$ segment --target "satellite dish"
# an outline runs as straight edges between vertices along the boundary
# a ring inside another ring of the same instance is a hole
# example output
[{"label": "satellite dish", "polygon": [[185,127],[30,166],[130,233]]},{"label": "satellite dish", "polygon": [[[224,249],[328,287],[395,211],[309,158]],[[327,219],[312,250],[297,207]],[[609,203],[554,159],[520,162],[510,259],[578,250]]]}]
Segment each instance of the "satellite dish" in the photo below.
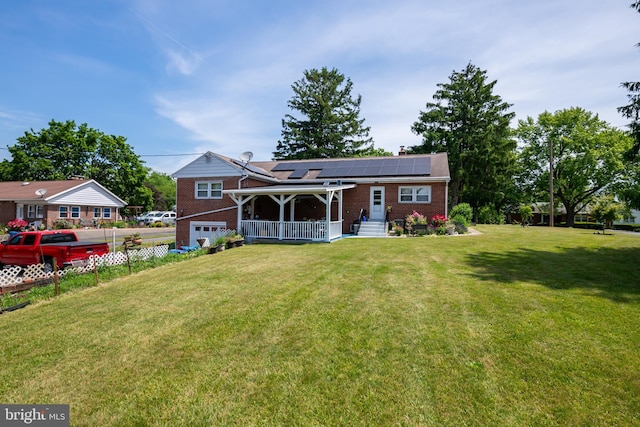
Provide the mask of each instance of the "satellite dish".
[{"label": "satellite dish", "polygon": [[47,193],[47,190],[43,188],[36,190],[35,193],[37,196],[42,197]]},{"label": "satellite dish", "polygon": [[241,160],[246,163],[247,163],[252,160],[253,154],[251,151],[246,151],[240,154],[240,160]]}]

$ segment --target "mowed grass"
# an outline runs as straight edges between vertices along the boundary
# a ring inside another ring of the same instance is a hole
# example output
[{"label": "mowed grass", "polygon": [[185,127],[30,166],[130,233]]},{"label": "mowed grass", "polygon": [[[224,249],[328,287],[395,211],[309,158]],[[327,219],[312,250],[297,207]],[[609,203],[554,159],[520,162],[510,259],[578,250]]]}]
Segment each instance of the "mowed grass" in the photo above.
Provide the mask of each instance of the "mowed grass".
[{"label": "mowed grass", "polygon": [[153,269],[88,289],[77,291],[0,316],[3,337],[0,349],[0,403],[70,403],[72,425],[103,426],[156,425],[515,425],[640,425],[640,235],[595,235],[588,230],[479,226],[480,236],[373,239],[346,239],[330,244],[288,245],[252,245]]}]

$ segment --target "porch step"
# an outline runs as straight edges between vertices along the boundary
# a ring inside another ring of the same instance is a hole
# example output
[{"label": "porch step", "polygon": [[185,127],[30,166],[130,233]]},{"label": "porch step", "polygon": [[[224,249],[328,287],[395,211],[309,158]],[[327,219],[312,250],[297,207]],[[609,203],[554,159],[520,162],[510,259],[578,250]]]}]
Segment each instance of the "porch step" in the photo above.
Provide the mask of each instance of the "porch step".
[{"label": "porch step", "polygon": [[359,231],[357,235],[359,237],[385,237],[387,233],[386,232],[386,224],[384,221],[380,221],[370,220],[370,221],[361,222]]}]

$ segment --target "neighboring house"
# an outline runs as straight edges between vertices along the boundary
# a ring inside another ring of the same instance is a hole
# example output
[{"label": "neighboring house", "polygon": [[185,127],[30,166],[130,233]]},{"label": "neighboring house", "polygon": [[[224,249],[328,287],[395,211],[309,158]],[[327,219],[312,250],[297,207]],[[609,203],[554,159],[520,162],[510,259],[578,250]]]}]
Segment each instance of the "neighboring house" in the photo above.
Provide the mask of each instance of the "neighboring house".
[{"label": "neighboring house", "polygon": [[39,226],[43,224],[47,228],[52,228],[56,220],[63,219],[74,225],[84,225],[89,226],[104,222],[115,222],[119,217],[119,210],[125,206],[125,202],[94,180],[71,179],[62,181],[6,182],[0,182],[0,223],[5,224],[16,218],[23,219],[32,225]]},{"label": "neighboring house", "polygon": [[[549,224],[549,202],[535,202],[530,205],[532,209],[533,216],[529,223],[534,225],[541,224]],[[559,202],[554,204],[554,223],[559,224],[567,221],[567,213],[566,209],[562,203]],[[580,211],[575,213],[574,222],[587,222],[591,220],[591,216],[589,214],[588,206],[582,208]],[[511,221],[521,222],[520,214],[517,211],[511,214]]]},{"label": "neighboring house", "polygon": [[632,210],[634,209],[630,210],[629,214],[623,218],[614,221],[614,224],[618,224],[631,223],[631,224],[636,223],[640,221],[640,211],[638,210]]},{"label": "neighboring house", "polygon": [[401,218],[416,211],[428,217],[438,214],[447,215],[448,183],[450,179],[446,153],[423,155],[406,155],[402,149],[400,156],[329,159],[268,161],[247,163],[210,152],[206,153],[173,174],[177,181],[177,214],[176,241],[180,244],[195,244],[197,238],[212,236],[213,231],[222,228],[239,230],[248,240],[260,239],[330,241],[351,232],[361,213],[365,212],[369,220],[384,222],[390,207],[389,220]]}]

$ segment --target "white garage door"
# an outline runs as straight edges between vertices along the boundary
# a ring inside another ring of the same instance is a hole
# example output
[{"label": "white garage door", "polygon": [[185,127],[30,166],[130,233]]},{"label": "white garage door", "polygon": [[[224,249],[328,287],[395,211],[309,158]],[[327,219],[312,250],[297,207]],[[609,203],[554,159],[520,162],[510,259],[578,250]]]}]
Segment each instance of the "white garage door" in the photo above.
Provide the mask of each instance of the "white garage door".
[{"label": "white garage door", "polygon": [[202,238],[209,238],[211,244],[213,242],[212,236],[215,231],[224,230],[226,229],[226,222],[222,221],[216,222],[196,221],[192,221],[190,228],[190,238],[189,245],[191,246],[198,245],[197,239]]}]

